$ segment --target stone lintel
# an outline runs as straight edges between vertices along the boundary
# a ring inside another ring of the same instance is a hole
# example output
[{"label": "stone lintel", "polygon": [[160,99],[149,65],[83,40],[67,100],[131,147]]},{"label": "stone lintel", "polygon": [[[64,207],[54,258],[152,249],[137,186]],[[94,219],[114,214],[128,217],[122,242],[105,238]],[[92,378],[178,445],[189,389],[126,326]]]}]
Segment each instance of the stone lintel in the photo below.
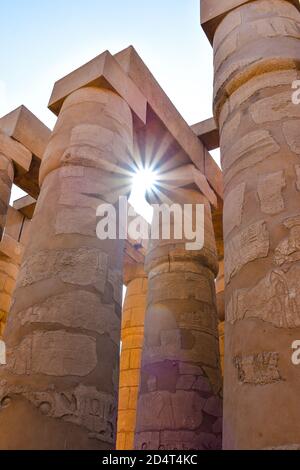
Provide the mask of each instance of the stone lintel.
[{"label": "stone lintel", "polygon": [[147,101],[141,92],[133,82],[126,74],[116,59],[111,55],[109,51],[104,52],[86,64],[77,69],[55,83],[54,88],[49,103],[49,108],[54,114],[58,115],[65,99],[73,92],[81,88],[90,86],[107,88],[112,90],[119,94],[127,103],[142,125],[146,123]]},{"label": "stone lintel", "polygon": [[214,118],[209,118],[209,119],[202,121],[191,126],[191,128],[193,131],[202,142],[205,146],[207,150],[214,150],[220,147],[219,131]]},{"label": "stone lintel", "polygon": [[[249,3],[254,0],[200,0],[201,12],[201,26],[209,40],[212,45],[215,32],[218,26],[226,15],[231,11],[240,6],[244,4]],[[296,6],[300,11],[300,5],[299,0],[285,0]]]},{"label": "stone lintel", "polygon": [[[182,117],[142,60],[134,48],[131,46],[115,55],[115,57],[128,75],[142,91],[148,102],[149,108],[158,118],[163,124],[188,157],[194,164],[207,178],[208,182],[215,192],[219,191],[216,184],[215,175],[210,175],[210,180],[205,173],[205,147]],[[203,194],[207,196],[207,185],[203,185],[201,189]]]},{"label": "stone lintel", "polygon": [[15,201],[14,200],[13,206],[15,210],[20,212],[22,214],[28,219],[32,219],[34,212],[36,204],[36,200],[30,196],[28,195],[27,195],[23,197]]},{"label": "stone lintel", "polygon": [[24,106],[22,105],[0,119],[0,129],[7,135],[11,137],[25,147],[36,157],[41,160],[51,135],[50,129],[45,125],[31,112]]},{"label": "stone lintel", "polygon": [[4,154],[8,158],[15,164],[16,170],[24,173],[28,171],[30,167],[32,159],[32,153],[26,148],[21,144],[10,137],[0,130],[0,153]]}]

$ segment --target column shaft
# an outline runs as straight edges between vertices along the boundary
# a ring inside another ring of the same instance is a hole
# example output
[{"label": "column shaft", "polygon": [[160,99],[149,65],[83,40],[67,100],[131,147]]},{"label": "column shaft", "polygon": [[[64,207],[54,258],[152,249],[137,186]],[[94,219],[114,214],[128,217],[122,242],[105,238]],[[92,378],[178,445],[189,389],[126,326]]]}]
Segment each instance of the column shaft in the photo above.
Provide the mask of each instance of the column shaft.
[{"label": "column shaft", "polygon": [[185,191],[181,194],[177,189],[181,204],[200,204],[205,204],[205,244],[203,250],[187,251],[184,239],[175,239],[152,241],[146,260],[146,268],[148,272],[148,293],[141,377],[137,416],[137,429],[135,445],[136,449],[164,449],[168,450],[201,449],[217,449],[221,447],[222,416],[221,387],[215,285],[215,276],[217,272],[217,256],[209,203],[198,192],[191,190]]},{"label": "column shaft", "polygon": [[9,312],[11,307],[12,301],[12,295],[14,290],[17,277],[20,267],[18,263],[14,261],[6,255],[0,253],[0,318],[0,339],[2,339]]},{"label": "column shaft", "polygon": [[122,348],[120,366],[119,401],[118,424],[118,429],[117,450],[130,450],[134,449],[134,439],[136,423],[136,416],[138,393],[138,389],[140,381],[141,360],[144,337],[144,325],[148,285],[147,275],[144,270],[144,266],[139,264],[126,267],[127,276],[128,280],[126,296],[123,308],[122,319],[122,330],[121,334]]},{"label": "column shaft", "polygon": [[224,376],[224,365],[225,343],[225,314],[224,291],[224,260],[219,261],[219,271],[218,276],[216,280],[216,289],[217,305],[217,309],[219,321],[218,332],[219,330],[219,336],[220,358],[222,374]]},{"label": "column shaft", "polygon": [[115,202],[121,177],[112,171],[132,152],[132,115],[128,106],[116,93],[93,87],[81,89],[71,94],[65,101],[43,159],[40,175],[41,190],[31,227],[30,237],[18,279],[14,303],[5,334],[8,365],[0,368],[0,449],[111,449],[115,448],[118,394],[120,331],[122,295],[122,271],[123,243],[116,240],[99,240],[96,235],[96,208],[103,202]]},{"label": "column shaft", "polygon": [[300,385],[300,375],[292,361],[292,342],[300,338],[300,196],[299,190],[300,122],[300,106],[292,102],[292,82],[300,78],[300,15],[295,6],[284,0],[259,0],[246,3],[227,14],[217,29],[214,39],[215,73],[215,116],[220,128],[221,148],[225,188],[224,215],[226,307],[225,383],[224,396],[224,449],[300,448],[300,413],[298,392]]}]

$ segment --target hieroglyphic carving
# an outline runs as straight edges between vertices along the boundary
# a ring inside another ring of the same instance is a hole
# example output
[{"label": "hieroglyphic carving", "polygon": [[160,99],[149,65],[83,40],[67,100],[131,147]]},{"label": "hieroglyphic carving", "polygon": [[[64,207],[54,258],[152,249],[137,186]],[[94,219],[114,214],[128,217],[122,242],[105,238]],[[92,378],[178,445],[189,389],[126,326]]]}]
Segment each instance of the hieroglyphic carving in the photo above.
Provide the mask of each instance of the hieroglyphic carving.
[{"label": "hieroglyphic carving", "polygon": [[246,228],[240,233],[231,239],[227,244],[227,250],[225,250],[225,281],[227,285],[233,276],[246,264],[259,258],[262,258],[267,256],[269,252],[269,234],[265,221],[259,221]]},{"label": "hieroglyphic carving", "polygon": [[246,356],[238,356],[234,358],[234,364],[238,371],[238,379],[242,384],[264,385],[274,383],[282,380],[278,366],[279,354],[275,352],[262,352],[257,354]]},{"label": "hieroglyphic carving", "polygon": [[300,326],[300,302],[298,301],[300,294],[300,288],[298,280],[300,277],[300,267],[293,266],[289,272],[287,273],[279,269],[274,269],[253,288],[236,290],[227,305],[226,316],[227,321],[233,324],[237,321],[249,318],[256,318],[270,323],[277,327],[292,328]]},{"label": "hieroglyphic carving", "polygon": [[61,331],[36,332],[26,337],[22,341],[17,347],[10,349],[7,355],[7,367],[10,372],[17,375],[42,374],[59,377],[70,376],[78,376],[83,377],[88,375],[94,370],[97,365],[96,339],[89,336],[77,334],[71,334],[65,331]]},{"label": "hieroglyphic carving", "polygon": [[[189,380],[190,376],[181,376],[177,385],[177,389],[176,393],[171,393],[166,391],[154,392],[139,397],[144,406],[140,407],[144,416],[143,424],[136,436],[136,449],[148,449],[153,448],[151,442],[158,442],[155,448],[163,450],[173,449],[197,449],[202,450],[217,449],[221,449],[222,415],[222,401],[219,397],[212,394],[211,387],[207,383],[203,389],[205,377],[201,375],[195,380]],[[192,386],[201,381],[201,386],[197,388]],[[153,415],[153,410],[157,411]],[[153,429],[158,430],[153,433]]]},{"label": "hieroglyphic carving", "polygon": [[263,176],[259,179],[258,188],[258,194],[260,201],[261,207],[261,211],[266,214],[276,214],[280,212],[284,209],[284,200],[282,196],[282,190],[286,185],[286,181],[284,175],[284,171],[278,171],[280,172],[271,173]]},{"label": "hieroglyphic carving", "polygon": [[108,272],[108,281],[111,285],[112,286],[113,298],[116,302],[121,302],[122,297],[123,285],[123,277],[121,272],[116,270],[113,270],[109,269]]},{"label": "hieroglyphic carving", "polygon": [[235,188],[225,197],[223,215],[224,213],[224,231],[225,237],[236,227],[240,226],[242,219],[242,213],[245,195],[246,183],[242,183]]},{"label": "hieroglyphic carving", "polygon": [[194,391],[190,392],[177,389],[176,393],[171,393],[167,391],[158,391],[140,395],[140,402],[139,409],[143,419],[139,419],[142,427],[139,431],[150,431],[154,429],[158,430],[171,429],[188,429],[193,430],[198,428],[201,424],[203,420],[203,416],[202,409],[207,401]]},{"label": "hieroglyphic carving", "polygon": [[88,437],[112,444],[114,443],[114,433],[116,418],[115,398],[108,394],[98,391],[95,387],[80,385],[74,389],[59,392],[54,390],[34,391],[27,387],[9,386],[3,381],[0,385],[0,413],[3,406],[9,406],[15,396],[21,396],[27,400],[37,408],[45,416],[55,419],[60,419],[67,422],[82,426],[88,430]]},{"label": "hieroglyphic carving", "polygon": [[182,346],[182,330],[178,329],[174,329],[172,330],[162,330],[159,335],[159,345],[154,345],[146,344],[147,355],[144,360],[144,364],[168,360],[178,360],[179,357],[182,361],[187,361],[191,363],[198,363],[201,357],[201,362],[209,366],[214,367],[218,366],[216,350],[217,351],[218,340],[216,336],[195,330],[191,330],[188,332],[190,345],[187,347]]},{"label": "hieroglyphic carving", "polygon": [[269,322],[278,327],[292,328],[300,326],[300,288],[299,284],[300,274],[300,266],[294,263],[300,260],[300,216],[288,218],[283,224],[289,231],[289,235],[279,243],[274,252],[273,260],[275,267],[262,279],[253,288],[236,290],[230,300],[227,306],[226,319],[232,324],[239,320],[247,318],[257,318]]},{"label": "hieroglyphic carving", "polygon": [[279,265],[284,269],[286,265],[296,261],[300,260],[300,216],[296,216],[288,219],[284,222],[284,226],[290,230],[289,236],[280,243],[275,250],[274,259],[275,264]]},{"label": "hieroglyphic carving", "polygon": [[42,251],[27,258],[22,266],[17,283],[17,287],[24,287],[52,277],[57,277],[63,282],[82,286],[93,285],[103,293],[107,278],[108,260],[108,255],[95,248],[81,248],[79,249],[71,249]]}]

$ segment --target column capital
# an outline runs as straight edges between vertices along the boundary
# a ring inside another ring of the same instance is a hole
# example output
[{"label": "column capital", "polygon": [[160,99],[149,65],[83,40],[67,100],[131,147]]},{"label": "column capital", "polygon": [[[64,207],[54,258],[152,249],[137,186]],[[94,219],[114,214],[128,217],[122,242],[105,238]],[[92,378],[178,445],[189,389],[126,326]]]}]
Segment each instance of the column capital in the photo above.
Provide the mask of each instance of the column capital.
[{"label": "column capital", "polygon": [[49,103],[49,108],[54,114],[58,115],[66,98],[74,92],[82,88],[88,87],[105,88],[113,91],[120,95],[127,103],[136,117],[142,124],[146,124],[147,101],[139,89],[124,71],[116,59],[111,55],[109,51],[105,51],[91,61],[72,72],[55,83]]},{"label": "column capital", "polygon": [[[237,8],[241,6],[255,0],[200,0],[201,16],[201,26],[209,40],[212,45],[215,32],[217,28],[223,19],[228,13]],[[300,10],[300,5],[299,0],[284,0],[292,4]]]},{"label": "column capital", "polygon": [[145,272],[144,263],[125,263],[123,269],[123,282],[127,287],[129,283],[138,278],[147,278],[147,273]]}]

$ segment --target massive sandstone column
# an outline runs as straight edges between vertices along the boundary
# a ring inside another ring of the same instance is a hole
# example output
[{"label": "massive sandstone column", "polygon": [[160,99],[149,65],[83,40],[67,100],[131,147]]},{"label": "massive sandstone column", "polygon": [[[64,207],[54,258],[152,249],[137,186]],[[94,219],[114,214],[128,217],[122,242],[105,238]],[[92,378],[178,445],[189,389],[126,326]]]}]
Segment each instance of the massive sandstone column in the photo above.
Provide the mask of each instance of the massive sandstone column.
[{"label": "massive sandstone column", "polygon": [[[146,260],[146,269],[148,273],[148,293],[144,344],[137,418],[137,430],[135,444],[136,449],[219,449],[221,445],[222,417],[221,384],[215,286],[215,277],[218,271],[216,248],[209,203],[198,191],[177,189],[176,194],[182,204],[205,204],[205,244],[203,249],[198,251],[187,251],[184,239],[176,240],[172,237],[168,240],[151,241]],[[201,232],[202,225],[197,229]]]},{"label": "massive sandstone column", "polygon": [[[292,82],[300,78],[300,13],[293,3],[299,7],[299,3],[282,0],[233,1],[203,0],[202,5],[202,22],[209,36],[214,36],[209,25],[219,25],[214,35],[215,91],[214,107],[216,119],[220,128],[222,162],[225,186],[224,217],[226,304],[226,338],[224,406],[224,449],[300,448],[300,409],[299,405],[300,369],[291,362],[292,342],[300,338],[300,141],[300,106],[292,103]],[[215,7],[216,18],[212,18]]]},{"label": "massive sandstone column", "polygon": [[0,339],[2,339],[8,316],[11,307],[14,289],[15,289],[17,277],[19,273],[21,263],[24,252],[24,247],[28,241],[28,231],[30,224],[30,220],[24,216],[21,212],[9,206],[6,220],[5,231],[2,241],[0,243]]},{"label": "massive sandstone column", "polygon": [[110,449],[115,447],[118,392],[121,307],[122,297],[122,265],[123,243],[116,240],[100,241],[96,235],[96,207],[104,201],[114,202],[118,191],[119,177],[109,170],[128,158],[132,151],[132,115],[128,106],[120,96],[106,89],[87,87],[73,92],[65,99],[56,125],[43,159],[40,176],[41,190],[31,228],[31,233],[15,291],[15,300],[5,334],[7,345],[7,366],[0,369],[0,449]]},{"label": "massive sandstone column", "polygon": [[[13,289],[14,290],[17,277],[19,270],[19,264],[6,255],[0,252],[0,301],[1,305],[0,310],[0,339],[2,339],[9,312],[11,306]],[[1,251],[1,245],[0,248]]]},{"label": "massive sandstone column", "polygon": [[140,379],[141,357],[144,338],[144,325],[146,306],[147,288],[148,280],[142,264],[126,264],[125,271],[124,282],[127,286],[127,290],[122,315],[122,329],[121,336],[122,346],[120,366],[119,402],[117,448],[119,450],[130,450],[134,449],[134,440],[136,421],[136,414],[138,394],[138,390]]},{"label": "massive sandstone column", "polygon": [[222,373],[224,376],[224,360],[225,338],[225,315],[224,292],[224,259],[219,262],[219,271],[218,276],[216,280],[216,290],[217,304],[217,308],[219,323],[218,329],[219,331],[219,337],[220,357]]}]

